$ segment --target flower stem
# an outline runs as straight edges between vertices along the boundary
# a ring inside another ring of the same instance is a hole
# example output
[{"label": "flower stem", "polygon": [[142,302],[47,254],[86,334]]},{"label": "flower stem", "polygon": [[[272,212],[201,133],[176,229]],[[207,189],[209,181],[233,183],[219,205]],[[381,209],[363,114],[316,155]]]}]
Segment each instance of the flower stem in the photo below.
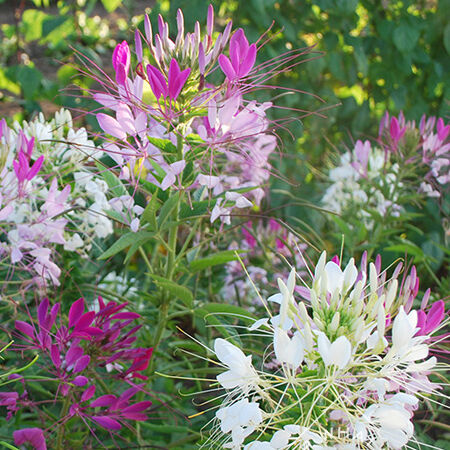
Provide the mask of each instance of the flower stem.
[{"label": "flower stem", "polygon": [[[66,426],[66,421],[64,421],[59,427],[58,431],[57,436],[56,450],[62,450],[66,447],[63,444],[64,437]],[[70,400],[69,396],[66,396],[63,403],[63,407],[61,411],[61,418],[63,418],[67,415],[69,408],[70,404]]]}]

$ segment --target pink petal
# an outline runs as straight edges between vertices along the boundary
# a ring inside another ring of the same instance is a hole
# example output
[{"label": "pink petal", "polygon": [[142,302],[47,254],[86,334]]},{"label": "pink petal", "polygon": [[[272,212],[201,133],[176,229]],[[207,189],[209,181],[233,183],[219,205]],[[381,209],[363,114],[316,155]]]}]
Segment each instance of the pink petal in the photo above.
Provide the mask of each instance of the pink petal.
[{"label": "pink petal", "polygon": [[91,418],[95,421],[101,426],[107,429],[117,430],[121,429],[121,426],[119,422],[115,420],[105,416],[92,416]]},{"label": "pink petal", "polygon": [[13,210],[13,206],[10,204],[8,205],[7,205],[2,209],[0,211],[0,220],[2,220],[7,219],[10,214],[11,214]]},{"label": "pink petal", "polygon": [[236,73],[229,59],[229,58],[222,54],[220,54],[218,60],[219,64],[221,68],[227,79],[231,81],[237,78]]},{"label": "pink petal", "polygon": [[25,322],[17,320],[15,323],[15,327],[17,330],[33,339],[35,338],[34,330],[32,326],[29,324]]},{"label": "pink petal", "polygon": [[27,180],[31,180],[34,178],[41,168],[44,161],[44,155],[41,155],[35,162],[31,168],[28,172],[27,176]]},{"label": "pink petal", "polygon": [[38,307],[37,313],[38,321],[40,325],[40,326],[44,326],[46,321],[47,314],[49,306],[49,302],[48,298],[44,298],[46,299],[42,300]]},{"label": "pink petal", "polygon": [[81,402],[84,402],[89,400],[94,395],[95,391],[95,385],[92,385],[86,389],[83,393],[81,397]]},{"label": "pink petal", "polygon": [[104,131],[112,136],[122,140],[124,140],[127,138],[127,134],[126,134],[117,120],[112,117],[107,115],[103,113],[98,113],[96,117],[100,126]]},{"label": "pink petal", "polygon": [[425,334],[427,334],[436,329],[443,319],[445,315],[445,304],[443,300],[439,300],[433,304],[427,316],[427,321],[426,325]]},{"label": "pink petal", "polygon": [[117,108],[116,113],[117,121],[120,123],[123,129],[126,132],[131,135],[136,135],[136,130],[134,122],[134,118],[132,114],[131,110],[126,104],[122,104]]},{"label": "pink petal", "polygon": [[75,364],[73,371],[75,373],[77,373],[83,371],[89,365],[90,361],[90,357],[89,355],[85,355],[80,358],[79,358]]},{"label": "pink petal", "polygon": [[89,406],[93,408],[98,407],[110,406],[114,400],[115,402],[116,398],[117,397],[111,394],[107,394],[109,395],[104,395],[99,397],[89,404]]},{"label": "pink petal", "polygon": [[242,63],[239,68],[239,77],[243,77],[247,75],[253,67],[255,63],[256,59],[256,57],[257,49],[255,44],[251,44],[249,48],[246,56],[243,60]]},{"label": "pink petal", "polygon": [[87,377],[80,375],[76,377],[72,380],[72,382],[73,384],[79,387],[85,386],[88,382],[89,381]]},{"label": "pink petal", "polygon": [[69,328],[73,327],[78,321],[82,315],[84,311],[84,300],[82,297],[73,303],[69,311],[69,325],[68,323]]}]

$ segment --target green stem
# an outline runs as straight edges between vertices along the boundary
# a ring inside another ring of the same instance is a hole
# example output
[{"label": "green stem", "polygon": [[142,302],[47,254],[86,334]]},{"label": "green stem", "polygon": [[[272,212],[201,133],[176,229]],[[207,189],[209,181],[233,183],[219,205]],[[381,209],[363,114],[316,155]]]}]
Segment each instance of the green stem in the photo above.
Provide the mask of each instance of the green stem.
[{"label": "green stem", "polygon": [[153,274],[153,269],[151,264],[145,252],[142,247],[139,247],[139,251],[141,255],[145,262],[150,274]]},{"label": "green stem", "polygon": [[[167,291],[163,290],[161,294],[161,300],[159,308],[159,314],[158,323],[153,342],[153,352],[156,354],[164,332],[166,328],[168,318],[170,299],[170,295]],[[168,254],[166,264],[165,276],[167,280],[172,281],[177,264],[175,264],[176,260],[176,250],[179,225],[177,225],[170,228],[168,239]],[[179,209],[182,192],[181,191],[174,195],[178,195],[178,201],[174,213],[174,217],[175,221],[178,221]],[[155,358],[152,358],[150,364],[149,373],[153,376],[155,369]]]},{"label": "green stem", "polygon": [[[62,450],[66,447],[63,444],[64,437],[66,426],[66,422],[65,422],[60,425],[58,430],[57,439],[56,450]],[[65,417],[67,415],[70,405],[70,398],[71,397],[67,396],[64,401],[63,406],[61,413],[61,418]]]}]

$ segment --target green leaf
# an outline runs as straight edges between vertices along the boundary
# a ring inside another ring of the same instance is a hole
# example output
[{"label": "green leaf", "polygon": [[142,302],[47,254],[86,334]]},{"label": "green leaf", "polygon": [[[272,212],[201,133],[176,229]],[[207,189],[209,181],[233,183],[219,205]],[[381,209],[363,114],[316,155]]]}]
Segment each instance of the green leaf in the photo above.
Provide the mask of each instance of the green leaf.
[{"label": "green leaf", "polygon": [[450,23],[448,23],[445,28],[444,30],[443,37],[444,46],[448,54],[450,54]]},{"label": "green leaf", "polygon": [[129,195],[126,189],[117,176],[107,167],[98,162],[97,161],[96,166],[99,172],[99,174],[105,181],[114,197],[119,197],[125,195]]},{"label": "green leaf", "polygon": [[208,212],[209,200],[200,201],[194,202],[193,201],[192,206],[188,204],[182,204],[180,211],[180,218],[183,219],[200,216],[204,216]]},{"label": "green leaf", "polygon": [[66,16],[53,16],[49,15],[43,20],[42,25],[42,37],[47,37],[48,35],[59,27],[63,25],[68,19]]},{"label": "green leaf", "polygon": [[16,78],[19,82],[25,99],[32,99],[35,93],[37,93],[41,84],[42,77],[42,73],[38,70],[33,67],[21,65],[15,67]]},{"label": "green leaf", "polygon": [[397,244],[386,247],[385,248],[384,250],[389,251],[403,253],[414,256],[416,258],[421,261],[424,259],[424,254],[421,248],[414,244],[414,243],[407,241],[409,242],[404,242],[400,244]]},{"label": "green leaf", "polygon": [[154,233],[147,231],[139,231],[135,233],[130,232],[122,236],[107,250],[97,258],[101,260],[109,258],[114,255],[126,248],[132,245],[142,245],[146,242],[154,237]]},{"label": "green leaf", "polygon": [[49,16],[42,11],[34,9],[26,9],[23,14],[21,24],[23,28],[24,37],[27,42],[40,39],[42,36],[42,26],[44,19]]},{"label": "green leaf", "polygon": [[234,305],[223,303],[206,303],[201,307],[209,313],[218,314],[228,315],[232,315],[244,320],[253,322],[254,321],[251,315],[247,309]]},{"label": "green leaf", "polygon": [[161,208],[158,218],[158,226],[160,229],[175,208],[177,204],[179,197],[179,193],[175,193],[169,197],[166,201]]},{"label": "green leaf", "polygon": [[185,305],[192,308],[194,298],[191,290],[184,286],[159,276],[152,274],[148,274],[154,281],[157,286],[164,290],[169,292],[176,297],[182,300]]},{"label": "green leaf", "polygon": [[0,89],[4,89],[16,95],[20,95],[20,86],[9,78],[3,69],[0,66]]},{"label": "green leaf", "polygon": [[190,267],[194,272],[197,272],[213,266],[220,265],[233,261],[238,259],[236,252],[243,252],[243,250],[228,250],[226,251],[219,252],[205,258],[195,260],[191,262]]},{"label": "green leaf", "polygon": [[398,50],[404,53],[407,53],[412,51],[416,45],[420,34],[420,32],[416,27],[410,26],[405,23],[401,23],[399,27],[395,28],[393,34],[393,41]]},{"label": "green leaf", "polygon": [[114,11],[122,4],[122,0],[101,0],[103,5],[106,10],[106,11],[110,13]]},{"label": "green leaf", "polygon": [[141,224],[149,223],[152,230],[157,230],[157,223],[156,214],[160,206],[159,204],[157,192],[153,194],[152,193],[151,198],[143,212],[141,216]]},{"label": "green leaf", "polygon": [[157,138],[152,137],[148,136],[148,141],[164,153],[177,153],[177,148],[170,140]]}]

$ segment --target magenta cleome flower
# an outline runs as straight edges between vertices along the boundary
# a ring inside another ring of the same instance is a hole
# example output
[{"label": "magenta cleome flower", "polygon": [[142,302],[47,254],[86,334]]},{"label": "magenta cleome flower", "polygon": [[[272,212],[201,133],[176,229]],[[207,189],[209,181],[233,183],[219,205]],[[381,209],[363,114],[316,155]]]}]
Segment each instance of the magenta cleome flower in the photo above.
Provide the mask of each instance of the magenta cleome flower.
[{"label": "magenta cleome flower", "polygon": [[115,47],[112,57],[112,61],[113,67],[116,73],[116,80],[118,84],[123,85],[125,84],[129,71],[131,60],[131,55],[129,47],[127,42],[124,41]]},{"label": "magenta cleome flower", "polygon": [[151,64],[147,64],[147,74],[149,83],[153,93],[158,101],[162,94],[164,98],[169,97],[171,100],[176,101],[191,72],[190,68],[181,71],[178,62],[174,59],[172,59],[170,65],[168,75],[168,82],[163,73]]},{"label": "magenta cleome flower", "polygon": [[230,40],[230,58],[222,54],[218,57],[219,64],[222,70],[229,81],[233,81],[245,77],[253,67],[255,63],[257,50],[256,48],[256,44],[249,44],[244,32],[240,27],[233,35]]},{"label": "magenta cleome flower", "polygon": [[418,310],[417,315],[417,326],[419,329],[416,334],[418,336],[422,335],[426,335],[432,333],[441,323],[445,316],[445,304],[443,300],[439,300],[433,304],[427,313],[422,309]]},{"label": "magenta cleome flower", "polygon": [[43,431],[39,428],[24,428],[26,429],[17,430],[13,432],[14,441],[15,445],[20,446],[28,442],[35,450],[47,450],[46,444]]}]

